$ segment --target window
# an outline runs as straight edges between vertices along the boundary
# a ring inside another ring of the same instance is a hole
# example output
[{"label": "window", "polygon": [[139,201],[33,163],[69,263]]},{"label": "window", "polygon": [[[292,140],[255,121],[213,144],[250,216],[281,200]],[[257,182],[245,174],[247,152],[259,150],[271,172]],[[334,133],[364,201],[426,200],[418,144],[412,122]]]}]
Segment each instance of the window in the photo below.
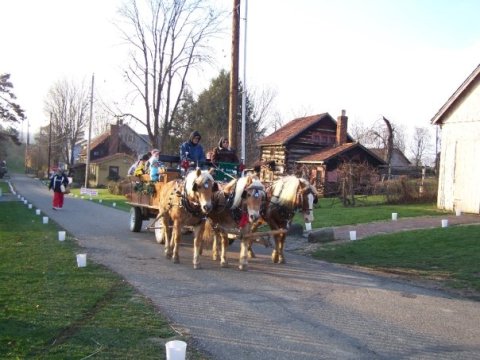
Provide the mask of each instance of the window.
[{"label": "window", "polygon": [[119,180],[120,176],[119,175],[119,167],[117,166],[109,166],[109,172],[108,179],[111,180],[115,181]]}]

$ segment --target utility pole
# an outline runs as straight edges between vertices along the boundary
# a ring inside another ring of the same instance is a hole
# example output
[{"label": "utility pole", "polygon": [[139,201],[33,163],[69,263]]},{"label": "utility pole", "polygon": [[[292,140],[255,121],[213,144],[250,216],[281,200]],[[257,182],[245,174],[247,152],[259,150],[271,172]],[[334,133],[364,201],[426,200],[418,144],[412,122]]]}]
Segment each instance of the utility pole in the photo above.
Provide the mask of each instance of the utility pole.
[{"label": "utility pole", "polygon": [[85,179],[85,188],[88,188],[89,166],[90,164],[90,148],[91,136],[91,132],[93,113],[93,105],[94,83],[94,74],[92,74],[91,92],[90,105],[90,116],[89,123],[88,136],[87,145],[86,158]]},{"label": "utility pole", "polygon": [[246,57],[247,51],[247,22],[248,4],[248,0],[244,0],[244,7],[245,11],[244,18],[243,43],[243,72],[242,105],[242,111],[241,134],[241,160],[242,164],[246,164],[246,111],[247,113],[246,106],[246,69],[247,55]]},{"label": "utility pole", "polygon": [[48,179],[50,176],[50,170],[51,162],[50,164],[51,154],[51,144],[52,126],[52,114],[50,111],[49,133],[48,148],[48,158],[47,175]]},{"label": "utility pole", "polygon": [[230,79],[229,102],[229,117],[228,136],[230,144],[233,148],[237,148],[237,117],[238,85],[239,51],[239,38],[240,30],[239,32],[240,16],[240,0],[234,0],[232,30],[232,46],[231,61],[232,59],[231,68]]}]

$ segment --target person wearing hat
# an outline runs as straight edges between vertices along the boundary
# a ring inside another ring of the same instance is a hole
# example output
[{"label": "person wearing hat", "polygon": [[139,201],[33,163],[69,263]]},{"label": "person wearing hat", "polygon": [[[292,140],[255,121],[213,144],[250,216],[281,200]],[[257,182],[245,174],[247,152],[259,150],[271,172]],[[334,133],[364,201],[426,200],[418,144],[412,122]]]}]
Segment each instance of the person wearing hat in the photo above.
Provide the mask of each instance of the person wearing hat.
[{"label": "person wearing hat", "polygon": [[212,159],[212,163],[217,166],[219,162],[234,163],[240,163],[234,149],[229,146],[229,142],[228,138],[221,137],[219,141],[217,147],[213,151]]},{"label": "person wearing hat", "polygon": [[159,159],[160,152],[156,149],[155,149],[153,150],[152,151],[152,155],[148,162],[149,162],[149,172],[151,181],[158,181],[160,177],[160,173],[164,167],[164,165]]},{"label": "person wearing hat", "polygon": [[206,162],[205,154],[203,148],[200,144],[201,136],[198,131],[193,131],[190,136],[188,140],[181,144],[180,151],[180,159],[182,162],[187,161],[193,161],[198,164]]},{"label": "person wearing hat", "polygon": [[53,204],[52,210],[59,210],[63,208],[64,200],[64,191],[68,185],[69,181],[67,177],[64,173],[60,167],[56,169],[54,175],[50,179],[49,190],[53,190]]},{"label": "person wearing hat", "polygon": [[148,154],[144,154],[140,159],[134,171],[133,175],[136,176],[140,176],[144,174],[145,174],[145,163],[149,160],[149,156]]}]

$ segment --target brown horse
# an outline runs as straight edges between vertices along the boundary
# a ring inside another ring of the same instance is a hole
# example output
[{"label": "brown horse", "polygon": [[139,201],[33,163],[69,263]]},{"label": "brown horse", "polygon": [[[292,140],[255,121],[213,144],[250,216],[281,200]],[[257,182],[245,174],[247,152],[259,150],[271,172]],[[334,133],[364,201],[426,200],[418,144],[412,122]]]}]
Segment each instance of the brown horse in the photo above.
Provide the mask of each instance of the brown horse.
[{"label": "brown horse", "polygon": [[[217,184],[214,180],[210,172],[198,169],[188,173],[184,180],[178,179],[167,183],[162,187],[159,199],[159,217],[165,241],[165,254],[167,258],[172,258],[174,263],[179,263],[179,250],[182,226],[192,226],[194,230],[194,243],[193,266],[197,269],[199,262],[199,252],[205,224],[205,217],[212,209],[212,199],[214,192],[218,190]],[[170,224],[172,224],[172,230],[170,231]]]},{"label": "brown horse", "polygon": [[[316,189],[305,179],[290,175],[281,178],[275,181],[267,190],[267,198],[265,211],[263,218],[272,230],[288,229],[295,213],[301,211],[306,222],[313,222],[313,204],[318,202],[318,195]],[[286,233],[274,234],[275,243],[275,247],[272,253],[272,261],[275,263],[285,263],[284,248]],[[255,257],[250,244],[249,249],[250,256]],[[262,222],[258,222],[253,227],[253,232]]]},{"label": "brown horse", "polygon": [[228,267],[227,250],[229,243],[229,234],[234,234],[238,236],[241,241],[240,247],[239,268],[242,270],[247,270],[248,262],[248,252],[249,240],[243,236],[251,232],[251,225],[261,218],[260,214],[266,198],[265,188],[256,175],[250,174],[247,176],[232,180],[219,191],[215,193],[213,202],[214,208],[208,215],[208,220],[205,227],[204,238],[213,237],[213,247],[212,255],[214,260],[218,259],[219,255],[218,242],[221,246],[220,257],[220,262],[222,267]]}]

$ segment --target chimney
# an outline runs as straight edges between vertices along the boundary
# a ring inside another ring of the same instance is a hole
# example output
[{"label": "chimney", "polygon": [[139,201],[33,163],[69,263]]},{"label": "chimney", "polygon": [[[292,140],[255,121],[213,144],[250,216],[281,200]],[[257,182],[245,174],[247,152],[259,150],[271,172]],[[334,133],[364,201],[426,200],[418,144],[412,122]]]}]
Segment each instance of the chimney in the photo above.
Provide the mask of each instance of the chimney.
[{"label": "chimney", "polygon": [[118,153],[119,151],[119,140],[120,142],[119,135],[119,126],[117,125],[111,124],[110,134],[109,143],[108,155],[112,155]]},{"label": "chimney", "polygon": [[347,142],[347,134],[348,118],[346,115],[346,110],[342,110],[341,114],[342,115],[337,117],[337,121],[336,140],[336,145],[338,146],[343,144]]}]

